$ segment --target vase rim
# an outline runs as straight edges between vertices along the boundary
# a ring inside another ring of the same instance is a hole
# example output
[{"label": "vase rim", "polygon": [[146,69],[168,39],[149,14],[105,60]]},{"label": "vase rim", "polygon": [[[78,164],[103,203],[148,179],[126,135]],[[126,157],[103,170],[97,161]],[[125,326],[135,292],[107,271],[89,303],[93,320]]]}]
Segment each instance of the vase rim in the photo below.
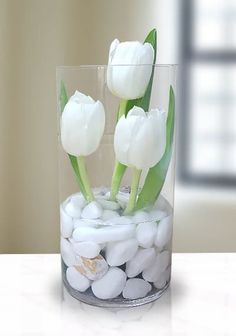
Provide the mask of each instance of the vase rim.
[{"label": "vase rim", "polygon": [[[139,65],[131,64],[122,64],[108,65],[113,67],[120,66],[118,67],[125,66],[123,67],[127,66],[131,67],[132,66],[134,67],[149,66],[164,68],[177,67],[178,65],[178,63],[169,63],[163,64],[165,63],[161,63],[157,64],[137,64]],[[66,69],[79,68],[106,68],[109,66],[106,64],[82,64],[80,65],[60,65],[56,66],[57,69],[61,69],[66,68]]]}]

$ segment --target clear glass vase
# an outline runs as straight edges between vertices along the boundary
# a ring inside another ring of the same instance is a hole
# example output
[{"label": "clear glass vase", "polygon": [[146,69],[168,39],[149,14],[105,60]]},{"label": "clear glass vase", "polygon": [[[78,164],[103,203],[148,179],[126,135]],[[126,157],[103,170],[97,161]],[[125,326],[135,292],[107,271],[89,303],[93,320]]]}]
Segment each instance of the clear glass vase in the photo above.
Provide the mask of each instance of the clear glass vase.
[{"label": "clear glass vase", "polygon": [[[59,154],[59,182],[62,276],[63,284],[71,295],[75,298],[91,305],[107,307],[124,307],[141,305],[153,301],[160,297],[169,286],[171,273],[172,231],[174,176],[174,98],[176,69],[175,65],[146,65],[141,67],[152,67],[153,77],[151,95],[145,94],[146,101],[139,99],[126,101],[120,99],[111,93],[107,86],[107,66],[94,66],[57,67],[58,132]],[[149,110],[158,108],[166,111],[167,125],[165,152],[161,160],[154,167],[141,170],[139,183],[136,187],[136,193],[133,193],[133,182],[132,168],[120,165],[116,160],[114,150],[114,133],[118,117],[118,113],[127,111],[135,105],[142,106],[146,111],[149,104]],[[105,111],[105,130],[97,150],[88,156],[84,156],[82,164],[75,156],[67,154],[61,143],[61,118],[65,104],[76,90],[85,94],[102,103]],[[83,170],[94,198],[85,197],[78,176],[78,170],[80,178]],[[133,207],[127,207],[132,193]],[[119,67],[119,71],[123,71],[125,66],[112,66]]]}]

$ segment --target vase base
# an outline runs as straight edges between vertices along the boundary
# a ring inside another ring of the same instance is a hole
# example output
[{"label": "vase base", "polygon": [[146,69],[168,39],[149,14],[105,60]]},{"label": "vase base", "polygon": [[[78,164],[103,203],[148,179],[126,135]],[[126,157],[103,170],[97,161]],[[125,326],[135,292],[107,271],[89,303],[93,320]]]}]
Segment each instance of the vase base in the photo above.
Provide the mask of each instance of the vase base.
[{"label": "vase base", "polygon": [[84,293],[78,291],[72,288],[67,281],[65,277],[63,277],[63,282],[64,286],[69,294],[74,298],[84,303],[94,306],[108,308],[120,308],[135,307],[150,303],[158,299],[165,293],[168,288],[170,284],[170,281],[166,283],[166,284],[162,289],[158,290],[154,290],[149,293],[149,295],[143,298],[136,299],[130,300],[132,299],[125,299],[121,297],[118,297],[113,299],[103,300],[95,297],[92,292],[90,288]]}]

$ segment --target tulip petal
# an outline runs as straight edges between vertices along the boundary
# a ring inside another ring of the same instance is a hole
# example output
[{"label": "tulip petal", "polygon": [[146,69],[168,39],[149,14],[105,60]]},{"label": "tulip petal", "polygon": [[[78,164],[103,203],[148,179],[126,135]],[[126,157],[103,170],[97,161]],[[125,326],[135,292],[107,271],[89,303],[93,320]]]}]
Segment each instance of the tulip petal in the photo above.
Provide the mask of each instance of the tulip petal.
[{"label": "tulip petal", "polygon": [[143,96],[151,76],[152,70],[152,65],[154,57],[154,50],[151,44],[147,43],[143,44],[137,41],[119,43],[119,40],[114,40],[111,45],[109,55],[109,60],[107,72],[107,84],[112,93],[123,99],[135,99]]},{"label": "tulip petal", "polygon": [[61,120],[61,134],[62,144],[67,153],[77,156],[85,156],[89,155],[94,152],[98,148],[102,134],[103,134],[105,123],[105,114],[103,106],[101,102],[91,103],[79,103],[72,99],[66,104]]},{"label": "tulip petal", "polygon": [[144,110],[141,107],[135,106],[128,112],[127,117],[134,116],[141,116],[145,118],[146,118],[146,114]]},{"label": "tulip petal", "polygon": [[[78,164],[77,159],[75,156],[68,154],[69,160],[70,158],[71,165],[73,169],[77,182],[81,191],[85,198],[86,198],[86,193],[83,184],[80,174]],[[61,113],[63,113],[66,103],[67,105],[68,99],[68,98],[65,86],[63,81],[61,81],[60,95],[59,97],[60,101],[60,105]]]},{"label": "tulip petal", "polygon": [[[151,77],[148,84],[147,88],[143,97],[138,99],[131,100],[127,100],[126,104],[122,104],[122,106],[126,106],[124,108],[124,115],[127,115],[128,112],[134,105],[142,107],[144,111],[148,111],[149,109],[150,100],[153,80],[154,72],[154,68],[153,66]],[[112,182],[112,189],[111,191],[113,199],[115,199],[115,197],[121,183],[121,181],[125,173],[127,167],[123,164],[119,162],[116,162],[115,168],[113,173]],[[156,60],[157,38],[157,34],[156,29],[152,29],[154,30],[150,31],[145,40],[144,43],[148,42],[149,43],[153,46],[154,54],[154,58],[153,63],[154,65]],[[119,115],[120,111],[118,111],[118,118],[119,120]],[[108,68],[107,73],[109,73],[109,65]],[[112,68],[111,66],[110,69]]]},{"label": "tulip petal", "polygon": [[154,204],[160,193],[164,184],[169,165],[171,159],[174,129],[175,109],[175,98],[174,91],[171,85],[169,93],[169,102],[167,122],[166,141],[166,146],[164,154],[162,158],[154,167],[150,168],[144,183],[144,185],[138,197],[136,208],[139,209]]},{"label": "tulip petal", "polygon": [[77,103],[78,105],[78,103],[93,104],[95,102],[91,97],[84,94],[76,90],[74,94],[70,97],[69,101],[73,101]]}]

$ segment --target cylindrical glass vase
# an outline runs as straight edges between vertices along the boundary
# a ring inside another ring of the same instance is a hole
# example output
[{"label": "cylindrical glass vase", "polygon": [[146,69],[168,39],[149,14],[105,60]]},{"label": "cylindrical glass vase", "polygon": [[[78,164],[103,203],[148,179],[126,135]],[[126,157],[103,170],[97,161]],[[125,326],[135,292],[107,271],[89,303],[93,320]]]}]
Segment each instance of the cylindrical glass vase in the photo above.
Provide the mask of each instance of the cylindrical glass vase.
[{"label": "cylindrical glass vase", "polygon": [[[59,182],[62,276],[63,284],[73,297],[91,305],[107,307],[125,307],[141,305],[156,300],[169,287],[171,272],[172,234],[174,178],[174,131],[175,109],[175,83],[176,67],[172,65],[143,65],[138,67],[151,67],[152,75],[143,97],[135,99],[119,98],[119,94],[111,93],[107,85],[108,67],[99,65],[95,66],[57,67],[58,134],[59,150]],[[135,111],[132,118],[129,112],[135,106],[141,107],[146,112],[155,110],[141,116],[135,127],[132,122],[137,116]],[[114,133],[119,119],[128,122],[126,131],[117,132],[116,151],[114,149]],[[109,69],[110,73],[124,74],[129,65],[118,65]],[[71,141],[75,142],[72,146],[82,148],[82,155],[67,151]],[[136,76],[137,65],[133,70],[133,85],[142,85],[140,76]],[[126,164],[119,162],[115,154],[119,149],[128,160]],[[99,113],[93,104],[102,104],[105,115],[98,117]],[[156,122],[155,115],[164,116],[165,121]],[[73,101],[73,112],[69,111],[68,102]],[[71,127],[71,132],[64,134],[66,126]],[[157,154],[159,150],[158,163],[153,158]],[[89,97],[81,96],[77,91]],[[149,129],[147,134],[145,127]]]}]

